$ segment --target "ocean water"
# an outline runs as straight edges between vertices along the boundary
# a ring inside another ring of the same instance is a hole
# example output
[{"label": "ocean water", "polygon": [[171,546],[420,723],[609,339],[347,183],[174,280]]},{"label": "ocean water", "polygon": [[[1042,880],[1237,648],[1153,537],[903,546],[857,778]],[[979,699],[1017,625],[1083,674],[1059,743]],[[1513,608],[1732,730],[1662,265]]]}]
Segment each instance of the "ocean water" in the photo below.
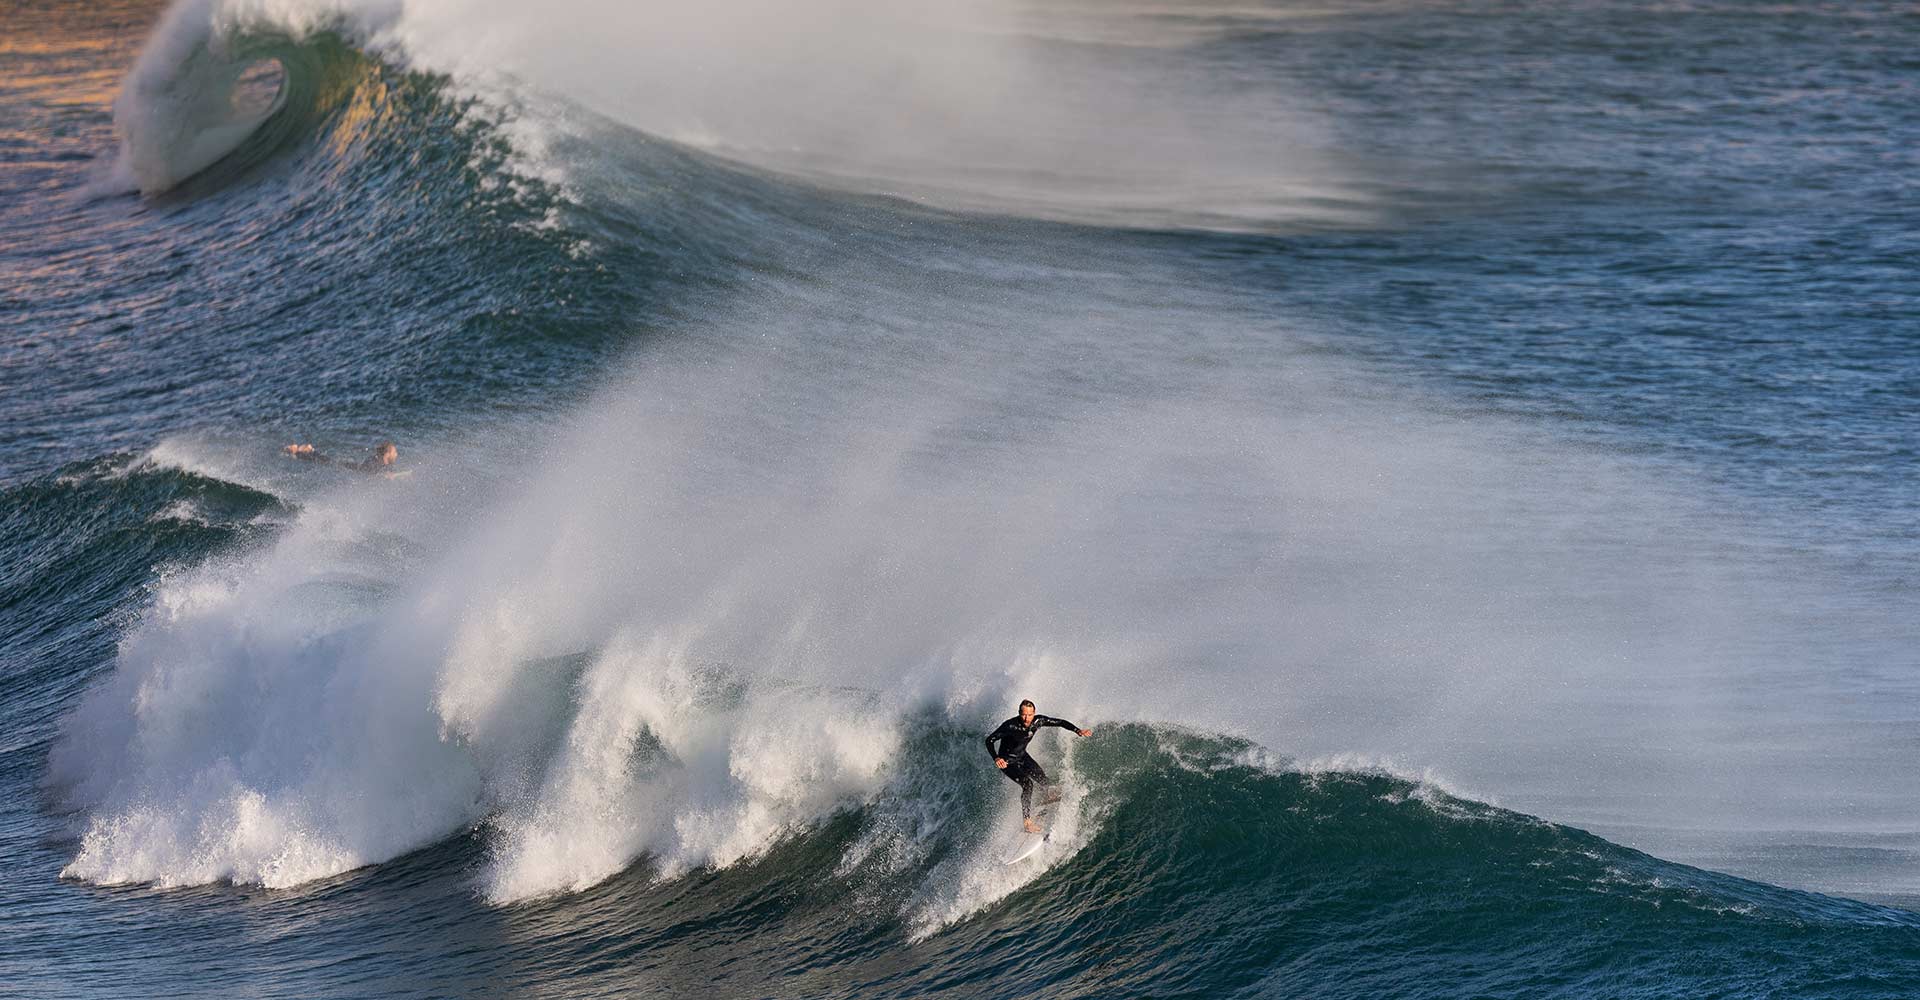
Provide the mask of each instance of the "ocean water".
[{"label": "ocean water", "polygon": [[[1895,2],[895,2],[660,4],[484,0],[4,1],[0,50],[0,988],[7,996],[1430,997],[1912,997],[1920,990],[1920,120],[1920,12]],[[1023,696],[1095,732],[1036,742],[1065,791],[1046,850],[1017,867],[1019,805],[978,742]],[[284,455],[297,440],[352,464],[383,438],[400,449],[390,477]]]}]

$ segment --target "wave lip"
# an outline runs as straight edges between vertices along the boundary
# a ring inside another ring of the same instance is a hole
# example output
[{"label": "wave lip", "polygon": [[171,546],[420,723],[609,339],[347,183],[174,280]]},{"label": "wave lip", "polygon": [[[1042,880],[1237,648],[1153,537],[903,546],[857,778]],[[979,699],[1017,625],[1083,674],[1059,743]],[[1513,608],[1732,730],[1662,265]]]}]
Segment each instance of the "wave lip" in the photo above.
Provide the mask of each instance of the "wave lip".
[{"label": "wave lip", "polygon": [[375,37],[394,11],[347,10],[326,4],[242,2],[235,0],[184,0],[167,10],[114,101],[114,123],[122,141],[114,170],[115,181],[150,195],[165,192],[220,165],[223,175],[236,174],[260,162],[302,135],[349,91],[365,61],[351,45],[354,39]]}]

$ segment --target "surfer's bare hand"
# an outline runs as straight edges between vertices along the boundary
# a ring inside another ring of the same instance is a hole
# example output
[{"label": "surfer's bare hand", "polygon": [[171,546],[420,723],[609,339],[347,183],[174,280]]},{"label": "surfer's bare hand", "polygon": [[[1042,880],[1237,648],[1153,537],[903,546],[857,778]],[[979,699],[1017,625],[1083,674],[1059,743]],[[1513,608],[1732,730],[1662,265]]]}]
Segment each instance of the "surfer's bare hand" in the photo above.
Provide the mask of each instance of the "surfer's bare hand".
[{"label": "surfer's bare hand", "polygon": [[995,758],[995,763],[998,768],[1005,769],[1008,765],[1006,760],[1002,758]]},{"label": "surfer's bare hand", "polygon": [[1078,735],[1082,737],[1087,737],[1091,735],[1091,729],[1082,729],[1078,731]]}]

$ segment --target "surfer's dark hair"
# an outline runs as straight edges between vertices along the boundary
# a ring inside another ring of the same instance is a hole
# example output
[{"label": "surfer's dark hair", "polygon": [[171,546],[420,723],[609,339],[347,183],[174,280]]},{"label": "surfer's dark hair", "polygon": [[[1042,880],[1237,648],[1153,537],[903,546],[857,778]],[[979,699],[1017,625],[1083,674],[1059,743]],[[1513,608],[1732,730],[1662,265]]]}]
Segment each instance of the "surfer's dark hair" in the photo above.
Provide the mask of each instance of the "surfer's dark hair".
[{"label": "surfer's dark hair", "polygon": [[1022,700],[1019,704],[1018,708],[1022,708],[1035,707],[1037,711],[1037,706],[1030,700]]}]

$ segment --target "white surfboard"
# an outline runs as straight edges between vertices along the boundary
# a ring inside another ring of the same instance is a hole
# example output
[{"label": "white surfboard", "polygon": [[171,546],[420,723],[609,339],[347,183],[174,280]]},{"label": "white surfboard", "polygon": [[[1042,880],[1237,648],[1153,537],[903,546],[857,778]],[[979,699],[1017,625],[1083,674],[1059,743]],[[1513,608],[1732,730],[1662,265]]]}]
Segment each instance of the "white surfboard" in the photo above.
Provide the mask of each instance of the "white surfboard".
[{"label": "white surfboard", "polygon": [[1008,866],[1024,861],[1038,853],[1051,839],[1051,829],[1043,835],[1030,843],[1006,862]]}]

